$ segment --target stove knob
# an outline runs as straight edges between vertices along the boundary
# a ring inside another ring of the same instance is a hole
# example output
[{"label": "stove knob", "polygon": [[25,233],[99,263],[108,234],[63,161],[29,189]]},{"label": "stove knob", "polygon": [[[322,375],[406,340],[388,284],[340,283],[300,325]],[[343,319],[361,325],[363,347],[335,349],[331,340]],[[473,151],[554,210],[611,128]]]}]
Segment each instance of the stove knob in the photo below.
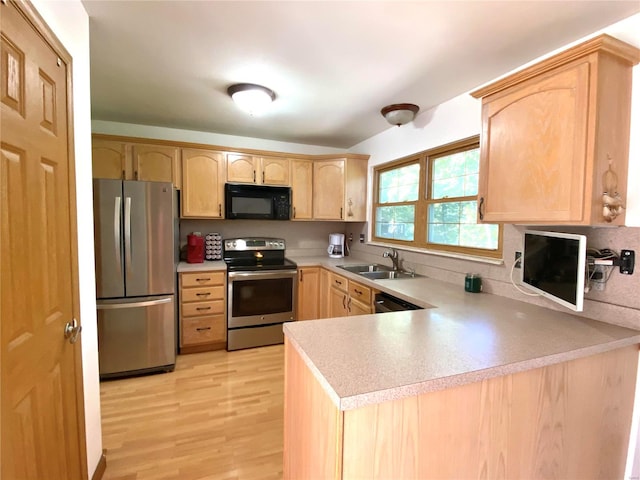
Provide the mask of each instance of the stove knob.
[{"label": "stove knob", "polygon": [[232,243],[233,248],[234,247],[236,247],[236,243],[238,242],[234,241]]}]

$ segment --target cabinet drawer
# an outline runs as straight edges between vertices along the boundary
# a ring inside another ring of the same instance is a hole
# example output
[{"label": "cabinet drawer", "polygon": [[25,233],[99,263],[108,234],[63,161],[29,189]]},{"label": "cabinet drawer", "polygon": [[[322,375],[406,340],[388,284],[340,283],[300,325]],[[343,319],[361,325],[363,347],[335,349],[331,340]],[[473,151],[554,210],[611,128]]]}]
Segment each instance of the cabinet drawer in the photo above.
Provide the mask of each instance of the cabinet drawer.
[{"label": "cabinet drawer", "polygon": [[206,301],[224,299],[225,296],[224,285],[215,286],[196,288],[183,288],[181,291],[181,301],[183,302]]},{"label": "cabinet drawer", "polygon": [[181,286],[184,287],[198,286],[221,285],[225,285],[225,277],[226,275],[224,271],[217,272],[207,271],[202,272],[184,273],[181,274]]},{"label": "cabinet drawer", "polygon": [[335,273],[331,272],[330,277],[330,285],[343,291],[346,292],[348,291],[348,280],[344,277]]},{"label": "cabinet drawer", "polygon": [[183,317],[198,316],[216,314],[224,314],[225,310],[224,300],[212,300],[214,301],[190,303],[185,303],[181,305],[182,313]]},{"label": "cabinet drawer", "polygon": [[217,342],[222,342],[226,340],[226,319],[224,315],[213,315],[209,316],[192,318],[183,318],[181,324],[181,346],[185,346]]},{"label": "cabinet drawer", "polygon": [[351,298],[363,303],[367,305],[371,305],[371,289],[368,287],[363,285],[356,282],[350,281],[349,284],[349,289],[348,291]]}]

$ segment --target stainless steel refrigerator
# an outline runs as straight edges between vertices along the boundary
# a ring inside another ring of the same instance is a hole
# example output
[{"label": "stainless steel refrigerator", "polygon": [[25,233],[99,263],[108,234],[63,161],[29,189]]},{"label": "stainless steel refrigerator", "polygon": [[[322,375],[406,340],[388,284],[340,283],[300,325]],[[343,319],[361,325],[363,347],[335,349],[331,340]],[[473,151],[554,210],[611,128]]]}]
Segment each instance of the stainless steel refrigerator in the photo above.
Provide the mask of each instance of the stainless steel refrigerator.
[{"label": "stainless steel refrigerator", "polygon": [[94,179],[94,214],[99,370],[101,378],[124,376],[162,370],[169,371],[175,367],[176,343],[176,329],[175,270],[177,259],[175,239],[177,217],[176,197],[172,183]]}]

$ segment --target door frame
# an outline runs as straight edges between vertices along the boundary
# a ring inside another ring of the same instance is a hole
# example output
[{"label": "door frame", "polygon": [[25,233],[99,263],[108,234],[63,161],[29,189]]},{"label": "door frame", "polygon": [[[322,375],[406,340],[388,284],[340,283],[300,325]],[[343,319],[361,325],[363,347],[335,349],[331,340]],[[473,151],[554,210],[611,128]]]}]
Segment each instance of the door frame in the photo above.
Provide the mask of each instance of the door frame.
[{"label": "door frame", "polygon": [[[53,50],[67,67],[66,72],[66,91],[67,101],[65,106],[67,115],[67,149],[69,162],[68,167],[70,238],[71,261],[72,307],[73,316],[81,325],[79,294],[78,235],[77,220],[77,210],[74,136],[72,66],[72,57],[33,5],[26,0],[8,0],[11,4],[15,5],[24,18]],[[74,349],[74,372],[76,388],[76,405],[80,451],[78,454],[83,478],[88,478],[88,470],[86,440],[86,425],[85,421],[82,349],[82,335],[78,337],[79,348]]]}]

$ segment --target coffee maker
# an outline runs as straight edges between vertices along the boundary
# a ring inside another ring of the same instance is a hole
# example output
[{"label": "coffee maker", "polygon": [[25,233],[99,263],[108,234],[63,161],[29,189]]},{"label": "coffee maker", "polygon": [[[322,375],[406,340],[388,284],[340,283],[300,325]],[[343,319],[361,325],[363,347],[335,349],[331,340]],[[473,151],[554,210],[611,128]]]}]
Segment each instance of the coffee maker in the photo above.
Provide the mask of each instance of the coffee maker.
[{"label": "coffee maker", "polygon": [[340,233],[333,233],[329,235],[329,245],[327,250],[329,257],[334,258],[340,258],[344,257],[344,249],[345,235]]}]

